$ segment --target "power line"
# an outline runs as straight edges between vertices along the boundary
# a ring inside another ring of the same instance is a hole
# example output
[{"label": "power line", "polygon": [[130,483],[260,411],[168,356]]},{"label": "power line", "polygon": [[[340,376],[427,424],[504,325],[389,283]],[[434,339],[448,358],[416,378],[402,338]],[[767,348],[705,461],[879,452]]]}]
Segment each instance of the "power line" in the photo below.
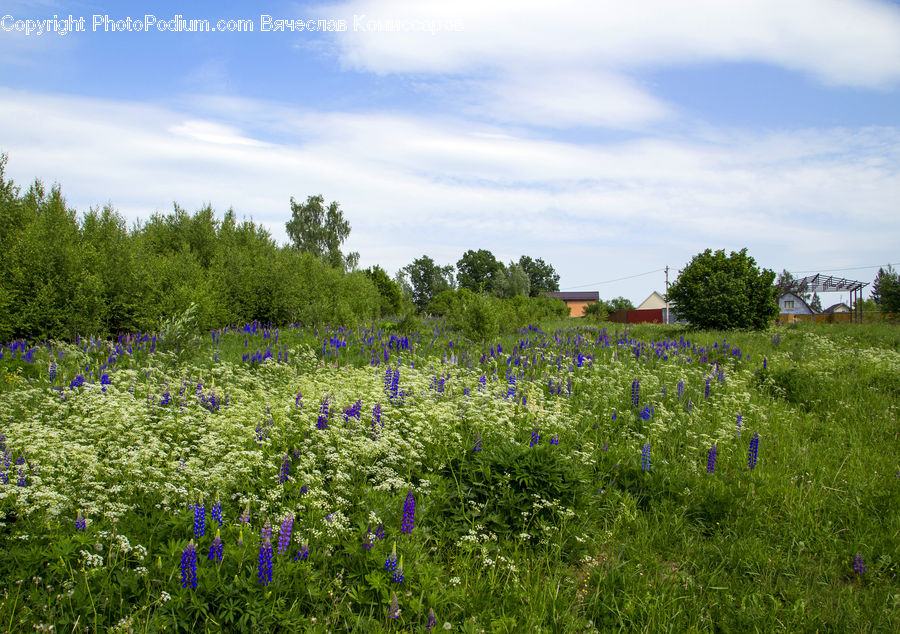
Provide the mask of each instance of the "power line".
[{"label": "power line", "polygon": [[569,290],[582,288],[595,286],[631,279],[664,271],[664,268],[658,269],[639,274],[629,276],[610,280],[577,286],[568,287],[560,290]]},{"label": "power line", "polygon": [[867,269],[878,268],[886,266],[891,266],[900,265],[900,263],[889,263],[887,264],[880,264],[876,265],[833,269],[818,269],[802,271],[798,271],[792,272],[797,274],[804,273],[811,273],[834,272],[858,270]]}]

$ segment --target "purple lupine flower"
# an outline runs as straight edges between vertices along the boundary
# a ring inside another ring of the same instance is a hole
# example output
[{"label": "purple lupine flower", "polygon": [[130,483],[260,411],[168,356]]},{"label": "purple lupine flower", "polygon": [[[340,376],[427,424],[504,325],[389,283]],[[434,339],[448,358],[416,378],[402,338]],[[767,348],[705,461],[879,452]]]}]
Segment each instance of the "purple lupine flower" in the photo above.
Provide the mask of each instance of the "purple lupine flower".
[{"label": "purple lupine flower", "polygon": [[710,388],[710,380],[707,376],[705,383],[705,398],[707,399],[709,398]]},{"label": "purple lupine flower", "polygon": [[713,444],[708,454],[707,465],[707,473],[714,473],[716,460],[717,448],[717,444]]},{"label": "purple lupine flower", "polygon": [[767,368],[767,359],[768,358],[764,357],[763,364],[763,370],[766,370]]},{"label": "purple lupine flower", "polygon": [[429,615],[428,620],[426,625],[426,629],[430,632],[436,624],[436,616],[432,607],[429,610]]},{"label": "purple lupine flower", "polygon": [[195,537],[199,539],[201,537],[205,534],[205,506],[203,506],[202,495],[198,502],[194,507],[194,531]]},{"label": "purple lupine flower", "polygon": [[220,528],[223,524],[224,520],[223,518],[221,505],[218,499],[218,495],[215,503],[211,509],[211,516],[217,523]]},{"label": "purple lupine flower", "polygon": [[759,438],[758,432],[755,432],[753,438],[751,439],[748,456],[748,466],[751,471],[755,468],[757,461],[757,457]]},{"label": "purple lupine flower", "polygon": [[646,406],[640,411],[639,416],[640,418],[645,421],[652,419],[654,409]]},{"label": "purple lupine flower", "polygon": [[477,433],[475,437],[473,448],[473,452],[478,452],[482,450],[482,443],[481,434]]},{"label": "purple lupine flower", "polygon": [[392,581],[399,584],[403,582],[404,576],[403,562],[403,558],[401,555],[397,569],[393,573],[391,577]]},{"label": "purple lupine flower", "polygon": [[77,515],[75,526],[76,526],[76,530],[80,531],[84,531],[86,528],[86,521],[80,510]]},{"label": "purple lupine flower", "polygon": [[293,515],[287,517],[283,520],[279,534],[278,549],[277,551],[280,556],[285,553],[290,542],[292,527],[293,527],[294,519]]},{"label": "purple lupine flower", "polygon": [[530,442],[529,447],[533,447],[539,444],[540,439],[539,428],[535,426],[531,434],[531,438]]},{"label": "purple lupine flower", "polygon": [[867,570],[867,568],[864,563],[862,555],[860,553],[856,553],[854,560],[854,571],[858,576],[862,577]]},{"label": "purple lupine flower", "polygon": [[631,393],[631,399],[633,407],[637,407],[639,403],[639,380],[635,379],[632,384]]},{"label": "purple lupine flower", "polygon": [[384,567],[385,570],[394,573],[397,569],[398,563],[398,559],[396,549],[396,543],[394,543],[392,551],[385,560]]},{"label": "purple lupine flower", "polygon": [[308,490],[306,485],[305,484],[301,486],[300,491],[299,490],[300,495],[304,495],[307,494]]},{"label": "purple lupine flower", "polygon": [[371,523],[370,523],[364,536],[362,544],[364,550],[369,551],[371,550],[373,546],[375,541],[375,537],[372,532],[372,527]]},{"label": "purple lupine flower", "polygon": [[250,505],[248,501],[245,506],[244,510],[242,514],[239,518],[240,521],[244,523],[249,523],[250,519]]},{"label": "purple lupine flower", "polygon": [[558,445],[559,441],[558,434],[555,434],[551,436],[550,443],[552,445]]},{"label": "purple lupine flower", "polygon": [[399,618],[401,612],[395,592],[392,591],[392,596],[391,605],[389,611],[389,616],[394,619]]},{"label": "purple lupine flower", "polygon": [[196,550],[192,539],[183,552],[181,563],[181,572],[182,588],[189,588],[197,588],[196,565]]},{"label": "purple lupine flower", "polygon": [[267,519],[263,526],[261,530],[260,541],[263,542],[267,540],[271,540],[272,527],[270,521]]},{"label": "purple lupine flower", "polygon": [[259,553],[258,560],[258,582],[266,587],[272,580],[272,547],[270,539],[267,538],[262,542]]},{"label": "purple lupine flower", "polygon": [[213,540],[208,553],[208,561],[214,561],[221,562],[223,558],[223,543],[220,537],[219,530]]},{"label": "purple lupine flower", "polygon": [[683,380],[679,380],[677,391],[678,392],[678,396],[680,399],[683,395],[684,389],[684,384]]},{"label": "purple lupine flower", "polygon": [[308,543],[304,541],[294,557],[294,561],[304,561],[308,559],[309,553]]},{"label": "purple lupine flower", "polygon": [[604,452],[608,452],[609,448],[609,445],[608,440],[606,441],[604,441],[604,443],[601,449]]},{"label": "purple lupine flower", "polygon": [[650,469],[650,445],[648,441],[642,448],[642,457],[641,462],[642,470],[649,471]]},{"label": "purple lupine flower", "polygon": [[479,391],[484,391],[484,390],[486,386],[486,375],[482,374],[478,381],[479,387]]},{"label": "purple lupine flower", "polygon": [[299,390],[295,399],[295,407],[299,409],[303,409],[302,394]]},{"label": "purple lupine flower", "polygon": [[290,476],[290,454],[286,454],[279,471],[279,483],[284,483],[288,481]]},{"label": "purple lupine flower", "polygon": [[386,536],[383,524],[379,523],[374,534],[378,540],[384,540]]},{"label": "purple lupine flower", "polygon": [[403,516],[401,531],[405,533],[411,533],[414,527],[415,515],[415,499],[412,491],[410,487],[404,503]]},{"label": "purple lupine flower", "polygon": [[328,429],[329,410],[328,399],[327,395],[323,400],[320,406],[316,425],[318,429],[323,430]]},{"label": "purple lupine flower", "polygon": [[742,415],[740,412],[737,414],[736,423],[736,437],[740,437],[742,426]]}]

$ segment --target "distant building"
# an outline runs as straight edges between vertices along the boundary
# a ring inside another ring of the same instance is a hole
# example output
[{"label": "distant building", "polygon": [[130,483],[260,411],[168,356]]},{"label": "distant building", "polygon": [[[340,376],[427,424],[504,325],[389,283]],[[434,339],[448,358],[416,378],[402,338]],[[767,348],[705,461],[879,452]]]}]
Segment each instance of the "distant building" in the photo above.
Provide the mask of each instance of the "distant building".
[{"label": "distant building", "polygon": [[782,315],[812,315],[816,313],[801,296],[792,292],[787,292],[778,297],[779,311]]},{"label": "distant building", "polygon": [[828,307],[822,312],[826,314],[843,313],[850,313],[851,311],[849,306],[842,302],[841,302]]},{"label": "distant building", "polygon": [[666,303],[664,297],[654,290],[641,304],[637,306],[637,310],[652,309],[666,309]]},{"label": "distant building", "polygon": [[581,291],[577,292],[549,292],[548,296],[557,298],[563,301],[569,309],[569,315],[573,317],[583,317],[586,306],[591,303],[595,303],[599,301],[599,291]]}]

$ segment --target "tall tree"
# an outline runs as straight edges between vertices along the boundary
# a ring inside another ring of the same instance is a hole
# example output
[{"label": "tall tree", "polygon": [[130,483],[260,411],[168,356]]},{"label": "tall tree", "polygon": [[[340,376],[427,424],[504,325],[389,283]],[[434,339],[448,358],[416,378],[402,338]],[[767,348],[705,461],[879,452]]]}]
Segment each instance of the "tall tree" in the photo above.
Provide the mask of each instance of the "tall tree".
[{"label": "tall tree", "polygon": [[673,311],[696,327],[718,329],[741,328],[763,329],[769,325],[778,312],[777,289],[773,284],[775,272],[765,269],[760,271],[754,259],[748,255],[746,248],[726,256],[724,250],[719,250],[714,253],[709,249],[695,256],[679,274],[678,278],[669,290],[669,301],[674,304]]},{"label": "tall tree", "polygon": [[526,255],[522,255],[518,263],[529,278],[529,296],[536,297],[548,292],[559,291],[559,276],[556,272],[553,266],[545,262],[541,258],[533,259]]},{"label": "tall tree", "polygon": [[803,298],[808,303],[811,299],[811,295],[805,287],[798,284],[798,280],[789,272],[785,268],[777,276],[775,280],[775,286],[778,290],[777,296],[782,295],[787,292],[792,292]]},{"label": "tall tree", "polygon": [[510,298],[518,296],[529,296],[530,284],[530,280],[524,269],[518,264],[514,262],[510,262],[508,266],[497,276],[494,282],[494,294],[502,298]]},{"label": "tall tree", "polygon": [[427,254],[415,260],[400,271],[401,278],[407,280],[411,290],[413,302],[420,311],[424,310],[436,295],[440,292],[454,287],[453,265],[439,266]]},{"label": "tall tree", "polygon": [[893,270],[891,265],[887,265],[887,269],[880,267],[875,277],[873,282],[870,296],[877,305],[881,305],[883,298],[883,289],[886,284],[890,285],[892,279],[897,279],[897,273]]},{"label": "tall tree", "polygon": [[872,297],[883,312],[892,313],[900,313],[900,277],[897,272],[889,265],[886,269],[881,268],[875,278],[872,291]]},{"label": "tall tree", "polygon": [[817,293],[814,292],[811,299],[810,304],[810,308],[816,313],[821,313],[823,309],[821,300]]},{"label": "tall tree", "polygon": [[286,229],[294,249],[320,257],[332,267],[352,269],[356,267],[360,255],[354,251],[345,257],[340,250],[340,246],[349,236],[351,228],[349,222],[345,220],[339,204],[333,200],[326,209],[323,195],[308,196],[305,204],[298,203],[292,196],[290,200],[292,217],[286,224]]},{"label": "tall tree", "polygon": [[476,251],[470,249],[463,254],[456,264],[458,286],[479,293],[491,289],[495,281],[501,275],[503,266],[490,251],[483,249]]}]

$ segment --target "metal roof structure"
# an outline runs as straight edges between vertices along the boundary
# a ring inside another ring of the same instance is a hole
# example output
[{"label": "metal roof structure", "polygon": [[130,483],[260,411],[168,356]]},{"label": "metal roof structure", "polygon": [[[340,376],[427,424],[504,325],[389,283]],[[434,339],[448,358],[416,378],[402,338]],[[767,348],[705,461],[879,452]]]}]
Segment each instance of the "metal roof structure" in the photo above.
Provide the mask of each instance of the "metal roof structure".
[{"label": "metal roof structure", "polygon": [[816,274],[799,279],[795,279],[791,285],[790,289],[801,293],[814,292],[850,292],[850,307],[851,315],[855,321],[862,324],[862,289],[869,283],[832,276],[827,276],[820,274]]},{"label": "metal roof structure", "polygon": [[558,291],[554,292],[549,292],[548,295],[559,299],[563,301],[599,301],[599,291],[588,291],[566,292],[561,292]]}]

